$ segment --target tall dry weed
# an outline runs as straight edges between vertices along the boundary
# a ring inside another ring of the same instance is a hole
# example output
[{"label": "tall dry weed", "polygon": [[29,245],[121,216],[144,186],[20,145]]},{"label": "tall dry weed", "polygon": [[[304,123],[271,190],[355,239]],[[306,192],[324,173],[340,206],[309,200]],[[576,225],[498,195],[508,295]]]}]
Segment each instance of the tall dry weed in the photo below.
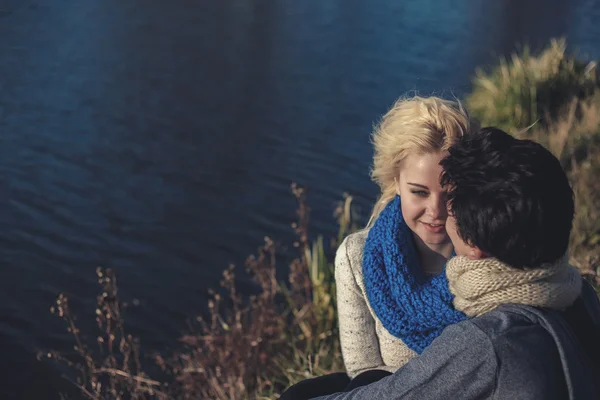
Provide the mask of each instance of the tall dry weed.
[{"label": "tall dry weed", "polygon": [[[75,342],[75,353],[49,352],[47,356],[67,366],[76,377],[74,381],[84,397],[91,399],[209,399],[224,400],[272,398],[290,385],[303,379],[343,369],[338,337],[333,266],[326,248],[322,237],[309,241],[309,209],[306,202],[306,189],[292,185],[292,191],[298,203],[297,222],[292,225],[298,238],[294,244],[299,255],[291,261],[287,282],[277,282],[276,277],[276,244],[268,237],[256,256],[248,257],[245,268],[258,289],[256,295],[244,296],[237,290],[234,266],[224,270],[220,290],[210,292],[207,318],[197,317],[191,331],[179,339],[183,348],[171,355],[154,355],[155,361],[169,379],[161,382],[152,378],[144,371],[139,352],[139,341],[127,333],[121,313],[122,305],[118,298],[116,278],[111,270],[97,270],[102,292],[98,298],[97,321],[101,334],[96,339],[102,350],[94,353],[82,338],[65,296],[61,294],[53,311],[63,318]],[[346,195],[336,214],[341,225],[340,241],[354,224],[351,197]]]}]

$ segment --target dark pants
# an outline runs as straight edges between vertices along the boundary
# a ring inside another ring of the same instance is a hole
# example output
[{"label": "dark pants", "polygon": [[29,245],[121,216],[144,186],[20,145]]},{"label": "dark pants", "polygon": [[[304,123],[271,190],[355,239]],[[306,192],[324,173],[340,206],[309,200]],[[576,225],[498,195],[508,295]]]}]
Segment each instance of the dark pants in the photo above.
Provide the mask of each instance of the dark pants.
[{"label": "dark pants", "polygon": [[346,373],[340,372],[327,375],[302,381],[288,388],[281,396],[278,400],[306,400],[320,396],[324,396],[335,393],[350,391],[358,387],[364,386],[377,381],[391,374],[390,372],[379,370],[371,370],[362,373],[351,380]]}]

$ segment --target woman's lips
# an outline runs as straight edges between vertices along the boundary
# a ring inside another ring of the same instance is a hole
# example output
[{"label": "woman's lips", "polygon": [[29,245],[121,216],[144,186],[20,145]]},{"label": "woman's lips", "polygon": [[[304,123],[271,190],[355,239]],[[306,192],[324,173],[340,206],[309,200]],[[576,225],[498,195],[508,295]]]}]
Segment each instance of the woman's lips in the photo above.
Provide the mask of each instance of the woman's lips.
[{"label": "woman's lips", "polygon": [[432,224],[421,222],[425,228],[426,229],[430,232],[435,233],[440,233],[444,232],[445,228],[445,224]]}]

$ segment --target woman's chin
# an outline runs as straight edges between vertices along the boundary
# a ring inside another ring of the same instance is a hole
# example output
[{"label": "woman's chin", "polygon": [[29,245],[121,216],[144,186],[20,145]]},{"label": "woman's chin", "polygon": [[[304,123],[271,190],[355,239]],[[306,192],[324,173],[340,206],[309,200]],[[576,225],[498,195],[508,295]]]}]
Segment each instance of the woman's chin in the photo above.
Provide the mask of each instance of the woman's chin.
[{"label": "woman's chin", "polygon": [[450,242],[450,238],[448,236],[445,231],[444,232],[438,233],[425,232],[421,235],[419,235],[419,236],[423,242],[429,245],[440,245],[445,244]]},{"label": "woman's chin", "polygon": [[426,244],[431,245],[442,245],[450,243],[451,242],[447,239],[448,240],[432,240],[425,242]]}]

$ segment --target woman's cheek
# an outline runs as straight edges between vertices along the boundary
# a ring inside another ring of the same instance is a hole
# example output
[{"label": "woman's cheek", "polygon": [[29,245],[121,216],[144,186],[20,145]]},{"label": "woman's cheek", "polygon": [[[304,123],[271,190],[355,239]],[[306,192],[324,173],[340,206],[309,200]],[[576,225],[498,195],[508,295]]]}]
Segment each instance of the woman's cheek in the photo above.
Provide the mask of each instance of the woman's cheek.
[{"label": "woman's cheek", "polygon": [[405,203],[403,203],[402,211],[403,215],[406,219],[409,219],[416,216],[417,213],[418,215],[418,210],[420,206],[418,199],[408,199],[410,200]]}]

